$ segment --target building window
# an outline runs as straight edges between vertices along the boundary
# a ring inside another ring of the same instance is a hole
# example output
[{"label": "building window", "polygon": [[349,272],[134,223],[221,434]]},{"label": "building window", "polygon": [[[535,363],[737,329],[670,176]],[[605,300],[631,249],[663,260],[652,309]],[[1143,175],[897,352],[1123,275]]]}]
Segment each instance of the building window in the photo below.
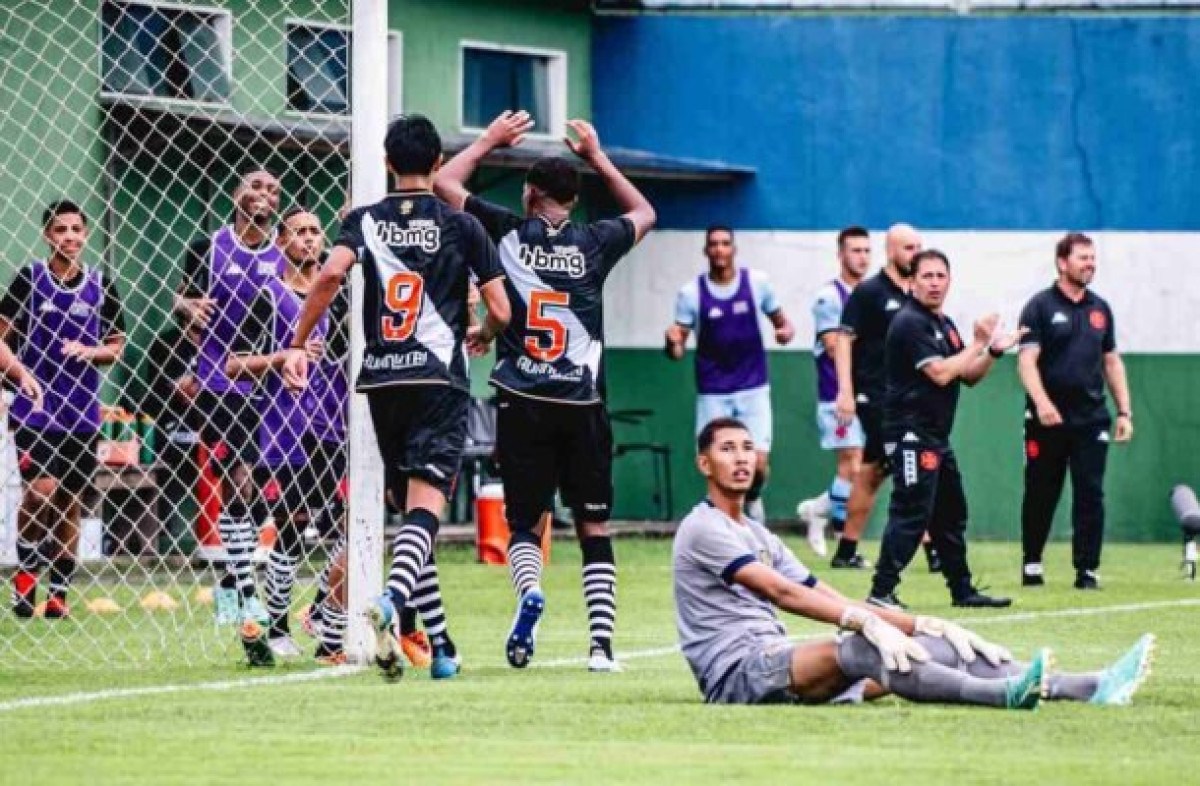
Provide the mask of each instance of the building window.
[{"label": "building window", "polygon": [[[351,57],[352,35],[348,28],[304,22],[289,22],[287,28],[287,93],[288,109],[293,111],[344,115],[349,113],[351,104],[351,86],[349,76]],[[390,32],[388,36],[388,88],[387,95],[389,114],[400,112],[401,61],[400,56],[401,39],[398,33]]]},{"label": "building window", "polygon": [[508,109],[523,109],[530,113],[535,123],[533,133],[557,135],[564,132],[566,105],[566,53],[480,44],[465,43],[462,52],[462,68],[463,82],[461,112],[462,126],[467,129],[484,129],[495,116]]},{"label": "building window", "polygon": [[105,92],[214,103],[226,103],[230,95],[231,19],[228,12],[186,9],[178,7],[104,0],[101,7],[101,19],[103,88]]}]

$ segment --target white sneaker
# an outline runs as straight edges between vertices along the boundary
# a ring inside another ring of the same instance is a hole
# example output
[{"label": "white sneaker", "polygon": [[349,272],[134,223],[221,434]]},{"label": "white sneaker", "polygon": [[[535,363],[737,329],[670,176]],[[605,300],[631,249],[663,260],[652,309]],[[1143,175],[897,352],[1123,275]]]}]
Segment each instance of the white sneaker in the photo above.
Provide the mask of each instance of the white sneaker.
[{"label": "white sneaker", "polygon": [[825,531],[829,523],[828,517],[821,512],[820,498],[801,501],[797,507],[797,517],[806,524],[808,544],[818,556],[823,557],[827,556],[827,545],[825,539]]},{"label": "white sneaker", "polygon": [[275,656],[282,658],[296,658],[302,656],[303,652],[290,636],[285,635],[280,637],[270,638],[268,642],[270,649]]},{"label": "white sneaker", "polygon": [[588,671],[596,673],[622,673],[624,670],[620,663],[614,658],[610,658],[600,650],[596,650],[591,653],[588,662]]}]

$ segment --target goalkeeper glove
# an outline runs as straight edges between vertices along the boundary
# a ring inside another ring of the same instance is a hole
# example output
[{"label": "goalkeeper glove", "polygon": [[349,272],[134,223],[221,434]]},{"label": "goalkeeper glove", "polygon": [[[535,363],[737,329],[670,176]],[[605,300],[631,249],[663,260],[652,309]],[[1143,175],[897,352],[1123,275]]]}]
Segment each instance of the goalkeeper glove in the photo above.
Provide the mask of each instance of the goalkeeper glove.
[{"label": "goalkeeper glove", "polygon": [[922,634],[945,639],[955,650],[963,661],[967,663],[973,662],[977,654],[981,655],[988,663],[994,667],[1012,659],[1011,653],[1003,647],[989,642],[973,632],[954,623],[936,617],[919,616],[915,617],[914,635]]},{"label": "goalkeeper glove", "polygon": [[841,629],[859,633],[879,651],[885,670],[906,673],[911,672],[911,661],[924,662],[929,661],[930,655],[920,644],[900,630],[863,608],[856,606],[848,606],[841,617],[840,624]]}]

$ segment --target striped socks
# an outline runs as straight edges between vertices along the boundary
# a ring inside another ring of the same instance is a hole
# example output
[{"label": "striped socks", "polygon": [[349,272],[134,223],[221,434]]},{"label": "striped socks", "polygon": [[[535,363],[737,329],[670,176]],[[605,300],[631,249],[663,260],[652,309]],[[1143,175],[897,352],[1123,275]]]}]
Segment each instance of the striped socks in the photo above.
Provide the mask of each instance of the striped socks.
[{"label": "striped socks", "polygon": [[518,599],[522,598],[530,590],[540,586],[543,565],[541,548],[539,538],[531,531],[513,531],[508,549],[508,559],[511,581]]},{"label": "striped socks", "polygon": [[611,642],[615,626],[616,614],[616,570],[611,538],[606,536],[582,538],[581,545],[583,560],[582,572],[584,597],[588,615],[592,650],[601,649],[607,658],[612,658]]},{"label": "striped socks", "polygon": [[431,552],[417,581],[410,599],[409,608],[414,608],[420,614],[425,631],[434,649],[440,649],[453,658],[457,651],[449,635],[445,611],[440,590],[439,573],[434,554]]},{"label": "striped socks", "polygon": [[247,516],[235,518],[223,512],[218,518],[218,527],[226,552],[226,571],[243,599],[254,596],[255,590],[252,561],[256,543],[253,519]]},{"label": "striped socks", "polygon": [[386,585],[386,590],[397,612],[406,606],[426,562],[432,552],[433,543],[439,527],[438,518],[427,509],[417,508],[405,515],[405,522],[394,539],[392,561]]}]

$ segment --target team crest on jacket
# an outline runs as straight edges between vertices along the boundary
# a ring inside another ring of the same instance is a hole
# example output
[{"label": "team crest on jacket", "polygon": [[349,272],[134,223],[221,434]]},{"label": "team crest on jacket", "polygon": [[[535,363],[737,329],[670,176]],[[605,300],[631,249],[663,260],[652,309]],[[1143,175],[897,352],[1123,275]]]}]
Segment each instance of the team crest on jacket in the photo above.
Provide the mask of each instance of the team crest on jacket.
[{"label": "team crest on jacket", "polygon": [[939,458],[936,452],[927,450],[920,453],[919,461],[921,468],[926,471],[931,472],[937,469],[939,465]]},{"label": "team crest on jacket", "polygon": [[1089,314],[1089,321],[1092,327],[1097,330],[1104,330],[1107,326],[1107,319],[1105,313],[1100,309],[1093,309]]}]

